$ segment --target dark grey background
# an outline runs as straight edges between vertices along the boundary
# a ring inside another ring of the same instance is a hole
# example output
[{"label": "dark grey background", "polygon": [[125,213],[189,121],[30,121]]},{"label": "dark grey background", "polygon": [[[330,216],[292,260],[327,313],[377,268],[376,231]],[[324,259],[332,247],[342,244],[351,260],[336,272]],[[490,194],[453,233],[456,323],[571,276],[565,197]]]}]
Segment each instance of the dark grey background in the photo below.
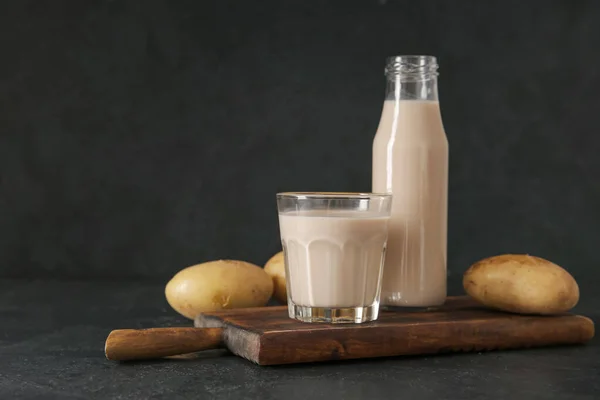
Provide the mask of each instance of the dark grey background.
[{"label": "dark grey background", "polygon": [[97,279],[134,278],[165,279],[187,265],[218,258],[236,258],[262,264],[279,248],[274,196],[280,190],[370,190],[371,143],[378,124],[384,92],[384,57],[395,54],[432,54],[439,57],[442,112],[451,149],[449,237],[449,273],[457,275],[479,258],[503,252],[526,252],[548,258],[568,268],[578,278],[595,269],[600,217],[599,103],[600,75],[600,1],[274,1],[5,1],[0,6],[0,274],[6,277],[87,278]]},{"label": "dark grey background", "polygon": [[384,99],[383,60],[393,54],[432,54],[439,57],[442,112],[451,148],[449,239],[449,294],[461,294],[461,273],[476,259],[503,252],[530,252],[568,267],[578,280],[582,295],[575,312],[600,320],[597,253],[600,216],[600,1],[435,0],[324,0],[96,1],[0,0],[0,359],[0,398],[121,399],[161,398],[252,399],[392,399],[599,399],[600,351],[597,337],[586,346],[417,357],[406,357],[261,368],[221,351],[202,353],[198,360],[117,364],[104,359],[103,344],[111,329],[189,326],[190,322],[173,311],[164,299],[164,282],[180,268],[217,258],[239,258],[262,264],[280,248],[274,194],[282,190],[370,190],[371,145]]}]

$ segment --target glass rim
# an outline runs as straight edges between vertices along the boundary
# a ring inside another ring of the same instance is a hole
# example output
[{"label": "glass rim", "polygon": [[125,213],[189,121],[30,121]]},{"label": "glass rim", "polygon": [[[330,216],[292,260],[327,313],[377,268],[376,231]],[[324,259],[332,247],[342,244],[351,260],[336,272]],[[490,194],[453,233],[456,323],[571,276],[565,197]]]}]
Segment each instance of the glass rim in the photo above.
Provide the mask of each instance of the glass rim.
[{"label": "glass rim", "polygon": [[381,193],[359,192],[281,192],[277,194],[277,198],[300,199],[306,199],[317,200],[321,199],[336,200],[359,199],[384,199],[393,197],[391,193]]}]

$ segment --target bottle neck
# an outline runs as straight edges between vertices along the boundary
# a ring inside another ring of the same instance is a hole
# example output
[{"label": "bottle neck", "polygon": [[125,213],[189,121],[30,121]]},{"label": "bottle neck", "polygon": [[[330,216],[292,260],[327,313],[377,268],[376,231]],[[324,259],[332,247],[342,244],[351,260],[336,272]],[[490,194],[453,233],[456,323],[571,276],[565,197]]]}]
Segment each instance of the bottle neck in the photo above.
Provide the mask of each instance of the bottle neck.
[{"label": "bottle neck", "polygon": [[407,79],[407,76],[397,75],[392,76],[388,76],[387,79],[386,94],[385,99],[398,101],[403,100],[438,101],[438,93],[437,76],[420,77]]},{"label": "bottle neck", "polygon": [[438,66],[436,57],[430,56],[394,56],[386,59],[385,75],[387,79],[386,100],[397,100],[438,101],[437,71]]}]

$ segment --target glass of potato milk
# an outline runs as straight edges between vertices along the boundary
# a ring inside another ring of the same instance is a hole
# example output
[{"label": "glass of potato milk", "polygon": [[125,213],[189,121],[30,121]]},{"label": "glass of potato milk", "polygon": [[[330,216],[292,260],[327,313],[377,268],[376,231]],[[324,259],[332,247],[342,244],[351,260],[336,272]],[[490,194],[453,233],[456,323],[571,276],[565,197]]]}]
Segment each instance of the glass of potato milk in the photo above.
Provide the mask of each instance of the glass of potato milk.
[{"label": "glass of potato milk", "polygon": [[287,192],[277,194],[280,232],[284,253],[289,317],[305,322],[346,323],[361,323],[376,320],[378,316],[382,276],[392,199],[392,194],[319,192]]}]

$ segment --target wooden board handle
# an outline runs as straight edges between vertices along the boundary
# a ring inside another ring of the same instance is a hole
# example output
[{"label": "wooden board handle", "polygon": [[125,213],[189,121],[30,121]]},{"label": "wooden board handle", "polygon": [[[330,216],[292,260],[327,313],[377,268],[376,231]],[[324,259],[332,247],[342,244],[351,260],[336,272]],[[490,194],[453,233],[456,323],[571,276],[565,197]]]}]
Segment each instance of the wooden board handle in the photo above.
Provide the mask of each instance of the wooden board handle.
[{"label": "wooden board handle", "polygon": [[151,359],[186,354],[204,350],[220,348],[223,346],[222,340],[223,328],[203,328],[176,327],[172,328],[126,329],[112,331],[107,338],[105,346],[105,354],[108,360],[123,361]]}]

